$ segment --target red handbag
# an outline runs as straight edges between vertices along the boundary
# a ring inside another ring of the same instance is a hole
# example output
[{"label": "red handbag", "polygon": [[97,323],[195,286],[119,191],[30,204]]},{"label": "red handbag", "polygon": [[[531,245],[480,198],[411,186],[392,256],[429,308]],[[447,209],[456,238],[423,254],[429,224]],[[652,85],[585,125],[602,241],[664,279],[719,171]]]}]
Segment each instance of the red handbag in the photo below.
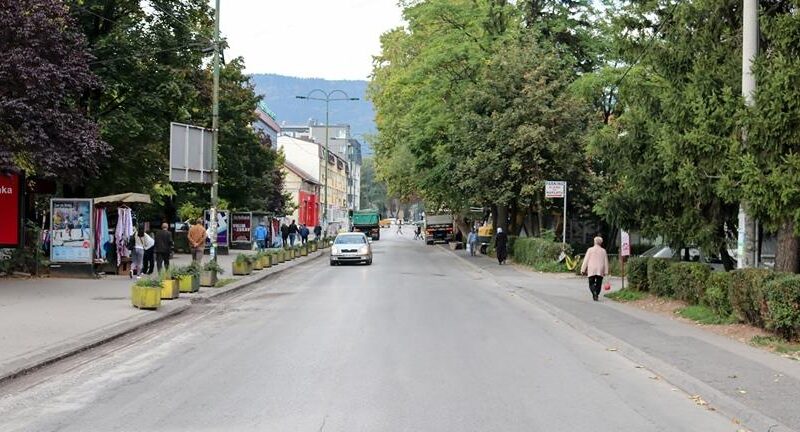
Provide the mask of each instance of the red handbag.
[{"label": "red handbag", "polygon": [[611,284],[610,282],[606,282],[603,286],[603,288],[606,292],[607,291],[611,289]]}]

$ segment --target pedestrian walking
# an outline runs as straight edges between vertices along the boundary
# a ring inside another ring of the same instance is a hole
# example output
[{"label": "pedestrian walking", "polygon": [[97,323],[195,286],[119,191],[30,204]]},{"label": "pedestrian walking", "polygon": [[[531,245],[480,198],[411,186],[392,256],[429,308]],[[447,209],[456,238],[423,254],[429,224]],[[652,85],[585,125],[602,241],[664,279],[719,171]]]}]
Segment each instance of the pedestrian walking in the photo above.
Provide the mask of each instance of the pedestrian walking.
[{"label": "pedestrian walking", "polygon": [[152,247],[153,241],[145,232],[143,228],[139,228],[134,236],[134,244],[132,262],[130,274],[131,279],[135,276],[139,278],[143,272],[143,263],[145,250]]},{"label": "pedestrian walking", "polygon": [[191,251],[193,264],[201,264],[204,252],[205,242],[207,235],[206,230],[204,226],[204,222],[202,218],[198,218],[195,224],[190,228],[187,236]]},{"label": "pedestrian walking", "polygon": [[155,246],[154,246],[157,271],[161,273],[162,267],[168,270],[170,258],[174,244],[172,234],[169,230],[169,225],[166,223],[162,223],[161,230],[155,233]]},{"label": "pedestrian walking", "polygon": [[282,223],[280,229],[281,230],[282,244],[284,246],[288,244],[289,232],[289,228],[287,225]]},{"label": "pedestrian walking", "polygon": [[266,244],[268,235],[268,231],[263,221],[258,224],[255,230],[254,236],[256,243],[258,252],[262,251],[266,248]]},{"label": "pedestrian walking", "polygon": [[322,232],[322,228],[320,225],[316,225],[314,228],[315,239],[319,240],[321,237]]},{"label": "pedestrian walking", "polygon": [[495,239],[495,246],[496,256],[500,265],[504,264],[506,262],[507,256],[508,237],[502,228],[498,228],[497,233]]},{"label": "pedestrian walking", "polygon": [[155,255],[154,240],[145,230],[146,241],[147,239],[144,250],[143,264],[142,273],[144,274],[151,275],[155,269]]},{"label": "pedestrian walking", "polygon": [[594,301],[598,301],[601,290],[603,278],[608,274],[609,266],[607,253],[602,246],[603,239],[599,236],[594,238],[594,245],[587,250],[581,267],[581,274],[588,276],[589,286]]},{"label": "pedestrian walking", "polygon": [[308,228],[304,223],[300,228],[300,235],[302,244],[306,246],[310,232]]},{"label": "pedestrian walking", "polygon": [[471,256],[476,256],[476,252],[478,241],[478,237],[476,232],[474,228],[472,228],[468,236],[467,242],[468,244],[469,252]]},{"label": "pedestrian walking", "polygon": [[294,219],[292,221],[288,228],[290,246],[294,247],[294,245],[297,239],[298,233],[298,227]]}]

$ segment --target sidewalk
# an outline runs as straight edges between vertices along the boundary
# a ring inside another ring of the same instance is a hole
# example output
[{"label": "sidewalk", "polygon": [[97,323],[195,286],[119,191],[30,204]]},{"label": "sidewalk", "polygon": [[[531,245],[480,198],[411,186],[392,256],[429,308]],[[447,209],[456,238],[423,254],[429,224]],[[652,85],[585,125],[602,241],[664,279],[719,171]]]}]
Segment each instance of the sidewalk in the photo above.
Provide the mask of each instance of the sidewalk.
[{"label": "sidewalk", "polygon": [[[188,309],[193,301],[215,297],[246,287],[271,275],[311,260],[321,255],[322,250],[244,277],[231,275],[231,264],[238,252],[234,251],[229,255],[219,255],[217,259],[226,272],[219,277],[238,279],[222,288],[201,288],[198,293],[182,293],[178,299],[162,301],[162,307],[154,311],[135,309],[130,302],[130,288],[133,282],[128,276],[107,275],[97,279],[42,278],[38,279],[0,279],[0,382],[39,365],[46,364],[149,324],[180,313]],[[170,266],[187,265],[191,260],[190,255],[176,255]]]},{"label": "sidewalk", "polygon": [[[562,321],[614,349],[690,394],[699,396],[717,410],[754,430],[787,431],[800,429],[800,363],[790,360],[677,320],[602,298],[600,302],[593,302],[585,279],[572,275],[539,273],[517,265],[499,266],[496,261],[485,256],[471,257],[463,251],[449,251],[481,272],[490,276],[511,295],[516,295],[537,304]],[[613,289],[620,289],[620,278],[612,278]]]}]

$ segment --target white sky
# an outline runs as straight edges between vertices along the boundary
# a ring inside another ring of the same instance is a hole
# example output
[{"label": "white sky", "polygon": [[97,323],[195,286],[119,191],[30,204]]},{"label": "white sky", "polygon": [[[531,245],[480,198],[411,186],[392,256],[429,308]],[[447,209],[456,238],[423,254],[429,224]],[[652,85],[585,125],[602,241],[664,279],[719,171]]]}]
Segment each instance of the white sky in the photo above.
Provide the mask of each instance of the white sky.
[{"label": "white sky", "polygon": [[364,80],[371,73],[372,57],[380,52],[380,35],[390,29],[402,25],[401,10],[396,0],[221,0],[221,31],[231,47],[226,51],[226,58],[244,56],[247,73],[270,73],[311,78]]}]

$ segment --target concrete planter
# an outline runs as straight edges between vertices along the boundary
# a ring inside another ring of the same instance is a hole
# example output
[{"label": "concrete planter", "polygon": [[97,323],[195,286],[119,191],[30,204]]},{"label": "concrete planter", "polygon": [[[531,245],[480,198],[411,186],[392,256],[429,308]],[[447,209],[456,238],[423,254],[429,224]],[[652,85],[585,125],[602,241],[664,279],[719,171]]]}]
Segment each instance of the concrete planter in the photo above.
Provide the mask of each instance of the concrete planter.
[{"label": "concrete planter", "polygon": [[252,270],[249,264],[245,262],[240,263],[234,262],[232,264],[232,274],[235,275],[245,276],[250,274]]},{"label": "concrete planter", "polygon": [[307,256],[308,254],[308,246],[303,246],[300,251],[302,257],[303,256]]},{"label": "concrete planter", "polygon": [[255,270],[261,270],[265,267],[263,265],[263,261],[261,258],[257,258],[252,261],[252,269]]},{"label": "concrete planter", "polygon": [[317,251],[318,247],[317,242],[312,242],[314,243],[310,243],[310,252],[314,252]]},{"label": "concrete planter", "polygon": [[285,251],[279,251],[281,252],[277,252],[277,256],[279,264],[280,263],[284,263],[286,260],[286,256]]},{"label": "concrete planter", "polygon": [[265,255],[261,257],[262,266],[265,270],[266,269],[270,267],[271,265],[270,255]]},{"label": "concrete planter", "polygon": [[209,270],[202,270],[200,276],[200,280],[199,285],[205,287],[214,287],[218,280],[217,272]]},{"label": "concrete planter", "polygon": [[173,299],[178,298],[180,293],[178,281],[174,279],[161,280],[162,287],[161,290],[161,299]]},{"label": "concrete planter", "polygon": [[161,303],[161,288],[155,287],[137,286],[135,285],[131,287],[131,301],[133,306],[140,309],[156,309],[160,307]]},{"label": "concrete planter", "polygon": [[199,291],[200,283],[199,276],[187,275],[183,276],[178,277],[179,288],[180,292],[185,293],[191,293]]}]

